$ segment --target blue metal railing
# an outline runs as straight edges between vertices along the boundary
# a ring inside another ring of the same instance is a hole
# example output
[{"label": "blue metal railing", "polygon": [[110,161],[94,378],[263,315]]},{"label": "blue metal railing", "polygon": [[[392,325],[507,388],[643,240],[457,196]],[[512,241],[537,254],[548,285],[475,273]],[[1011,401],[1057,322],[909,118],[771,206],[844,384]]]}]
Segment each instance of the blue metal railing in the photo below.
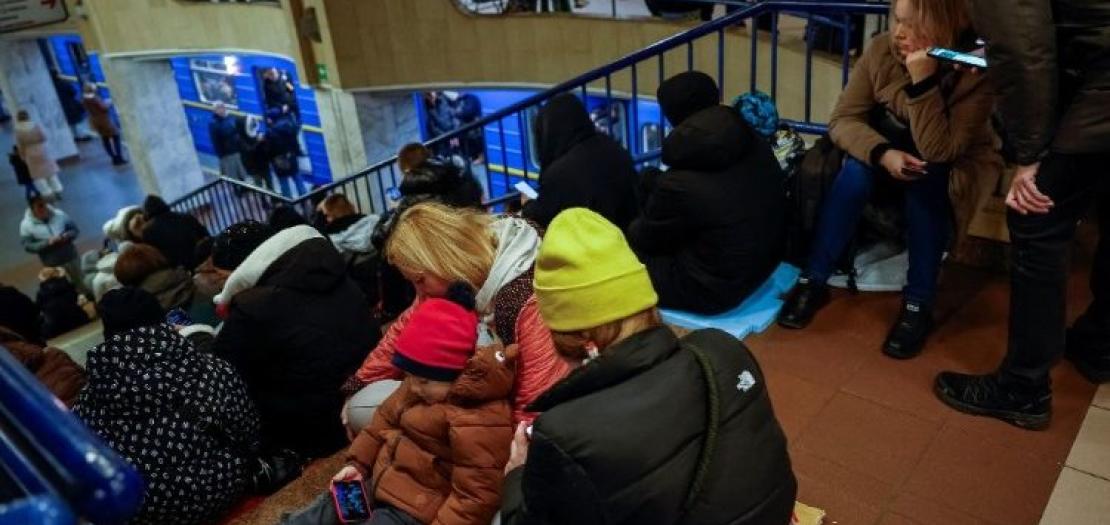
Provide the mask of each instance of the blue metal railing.
[{"label": "blue metal railing", "polygon": [[[681,53],[685,48],[686,70],[695,70],[695,45],[714,39],[716,54],[712,63],[723,94],[728,88],[725,81],[730,68],[725,32],[740,23],[768,16],[772,18],[771,31],[760,31],[756,23],[749,24],[750,40],[749,89],[758,87],[760,33],[770,33],[770,95],[778,100],[779,14],[787,13],[808,18],[812,23],[829,24],[843,32],[841,62],[842,84],[847,81],[850,64],[850,37],[853,15],[886,15],[890,4],[863,1],[839,2],[792,0],[768,0],[753,5],[742,2],[724,2],[743,5],[743,9],[669,37],[593,70],[532,95],[451,132],[428,140],[425,144],[432,148],[444,142],[459,141],[464,157],[475,158],[479,152],[466,151],[470,143],[464,139],[472,130],[494,131],[502,153],[501,180],[495,182],[488,155],[483,155],[487,189],[496,182],[506,191],[511,191],[511,177],[531,177],[528,161],[523,162],[521,173],[511,174],[506,157],[506,123],[515,120],[517,129],[527,128],[527,113],[560,93],[577,92],[584,97],[592,93],[603,94],[609,106],[615,99],[614,76],[628,74],[633,130],[638,130],[641,68],[655,67],[659,82],[678,71],[666,71],[668,53]],[[243,218],[256,218],[261,204],[287,204],[306,216],[310,216],[316,203],[331,193],[345,194],[362,212],[380,212],[387,207],[386,189],[397,184],[397,157],[391,157],[349,176],[324,185],[297,199],[289,199],[230,179],[220,179],[173,203],[176,209],[202,216],[214,231]],[[818,134],[825,132],[826,122],[813,119],[814,30],[808,26],[805,37],[804,107],[801,119],[783,119],[782,124],[803,133]],[[658,151],[642,151],[637,141],[630,141],[630,149],[641,165],[658,159]],[[526,140],[513,138],[520,141],[519,154],[527,160],[529,146]],[[659,129],[665,131],[665,124],[660,116]],[[244,198],[235,193],[252,193]]]},{"label": "blue metal railing", "polygon": [[0,347],[0,475],[6,480],[5,485],[16,487],[23,497],[0,505],[0,525],[75,524],[79,517],[101,525],[123,524],[136,513],[142,500],[143,482],[137,471],[104,444],[58,403],[30,372],[5,349]]}]

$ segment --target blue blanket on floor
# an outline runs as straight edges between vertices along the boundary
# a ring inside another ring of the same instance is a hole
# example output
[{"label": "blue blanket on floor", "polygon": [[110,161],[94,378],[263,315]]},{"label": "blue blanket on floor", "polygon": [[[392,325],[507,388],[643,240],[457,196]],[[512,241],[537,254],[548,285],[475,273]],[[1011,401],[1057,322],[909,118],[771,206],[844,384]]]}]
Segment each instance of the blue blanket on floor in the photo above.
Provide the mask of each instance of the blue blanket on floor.
[{"label": "blue blanket on floor", "polygon": [[717,328],[725,331],[742,340],[751,334],[764,331],[774,322],[783,304],[781,296],[793,286],[799,275],[799,269],[783,262],[775,270],[769,278],[750,296],[736,308],[717,315],[702,315],[676,310],[662,309],[663,322],[688,329]]}]

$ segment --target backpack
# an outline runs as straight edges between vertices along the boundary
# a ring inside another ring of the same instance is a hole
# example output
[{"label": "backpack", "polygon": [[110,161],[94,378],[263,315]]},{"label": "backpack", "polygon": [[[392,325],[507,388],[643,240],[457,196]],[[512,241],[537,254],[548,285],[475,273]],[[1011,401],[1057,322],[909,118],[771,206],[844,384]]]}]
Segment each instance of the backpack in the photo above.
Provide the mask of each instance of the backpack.
[{"label": "backpack", "polygon": [[804,155],[796,170],[787,176],[786,191],[789,203],[786,260],[795,265],[804,266],[816,230],[823,199],[843,165],[845,153],[833,144],[828,136],[822,136]]}]

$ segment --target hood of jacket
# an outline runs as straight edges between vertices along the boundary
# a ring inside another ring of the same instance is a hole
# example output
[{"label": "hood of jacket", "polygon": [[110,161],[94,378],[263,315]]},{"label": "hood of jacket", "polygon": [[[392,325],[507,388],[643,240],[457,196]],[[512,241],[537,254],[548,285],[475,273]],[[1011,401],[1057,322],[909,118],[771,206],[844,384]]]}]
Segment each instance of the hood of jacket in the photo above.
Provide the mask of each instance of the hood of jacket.
[{"label": "hood of jacket", "polygon": [[478,348],[468,362],[462,373],[453,383],[449,393],[449,401],[458,405],[480,404],[489,401],[503,400],[508,398],[514,385],[515,376],[516,346],[511,346],[505,350],[498,346],[486,346]]},{"label": "hood of jacket", "polygon": [[665,116],[673,127],[678,127],[689,117],[703,110],[720,104],[720,92],[714,80],[704,73],[697,71],[689,71],[674,76],[663,82],[657,90],[657,99]]},{"label": "hood of jacket", "polygon": [[80,399],[86,410],[94,409],[119,416],[130,415],[140,416],[152,407],[175,406],[182,390],[191,388],[179,374],[186,364],[194,360],[196,352],[188,342],[167,325],[159,324],[122,331],[89,351],[86,370],[88,383]]},{"label": "hood of jacket", "polygon": [[552,98],[539,112],[533,124],[538,150],[538,155],[541,168],[545,169],[576,145],[592,137],[598,133],[581,101],[574,95],[567,93]]},{"label": "hood of jacket", "polygon": [[755,133],[732,108],[720,105],[715,105],[692,115],[675,128],[664,140],[662,162],[672,168],[700,171],[720,171],[741,161],[747,154],[756,138]]},{"label": "hood of jacket", "polygon": [[340,253],[368,253],[373,251],[372,236],[381,216],[371,214],[364,216],[359,216],[351,223],[347,227],[329,234],[330,239]]},{"label": "hood of jacket", "polygon": [[[304,287],[314,288],[324,284],[329,289],[335,285],[334,266],[338,265],[339,272],[343,274],[344,268],[342,260],[330,242],[324,242],[330,250],[321,249],[316,243],[314,251],[323,255],[323,260],[318,261],[304,260],[303,256],[299,256],[294,260],[284,261],[279,269],[277,263],[301,244],[311,240],[325,240],[317,230],[307,225],[300,225],[285,229],[273,235],[252,251],[227,279],[221,292],[214,297],[215,304],[228,304],[240,292],[252,288],[261,282],[264,276],[278,278],[270,283],[280,286],[282,282],[292,281],[292,288],[300,289]],[[304,275],[303,284],[299,278],[289,272],[308,271],[310,275]],[[327,256],[330,252],[335,260],[331,261]]]},{"label": "hood of jacket", "polygon": [[105,222],[102,228],[104,235],[116,241],[126,241],[133,240],[128,230],[128,226],[132,218],[144,211],[138,206],[128,206],[118,210],[116,215],[111,219]]},{"label": "hood of jacket", "polygon": [[193,281],[189,272],[181,267],[161,269],[147,277],[141,284],[141,288],[155,296],[160,304],[165,309],[169,309],[187,304],[191,301],[194,291]]},{"label": "hood of jacket", "polygon": [[160,197],[155,195],[148,195],[143,202],[142,209],[148,220],[156,217],[170,211],[168,204]]}]

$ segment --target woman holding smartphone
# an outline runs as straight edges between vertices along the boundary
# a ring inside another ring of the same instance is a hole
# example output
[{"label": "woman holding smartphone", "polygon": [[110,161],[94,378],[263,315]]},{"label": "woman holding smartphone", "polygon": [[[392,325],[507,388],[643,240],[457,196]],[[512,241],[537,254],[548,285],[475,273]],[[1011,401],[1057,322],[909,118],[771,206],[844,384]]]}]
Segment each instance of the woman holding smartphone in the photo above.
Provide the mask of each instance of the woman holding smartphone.
[{"label": "woman holding smartphone", "polygon": [[969,50],[976,45],[965,0],[896,0],[892,6],[892,30],[875,38],[858,63],[833,112],[829,128],[830,139],[849,156],[826,196],[807,265],[777,321],[786,328],[804,329],[830,297],[826,282],[853,235],[865,206],[876,184],[892,184],[904,193],[909,260],[903,307],[883,346],[885,355],[905,360],[919,354],[932,327],[932,312],[942,259],[953,230],[953,202],[957,202],[956,222],[965,232],[971,210],[962,204],[977,202],[976,181],[995,180],[1001,166],[989,121],[993,96],[984,75],[964,73],[927,55],[933,46]]}]

